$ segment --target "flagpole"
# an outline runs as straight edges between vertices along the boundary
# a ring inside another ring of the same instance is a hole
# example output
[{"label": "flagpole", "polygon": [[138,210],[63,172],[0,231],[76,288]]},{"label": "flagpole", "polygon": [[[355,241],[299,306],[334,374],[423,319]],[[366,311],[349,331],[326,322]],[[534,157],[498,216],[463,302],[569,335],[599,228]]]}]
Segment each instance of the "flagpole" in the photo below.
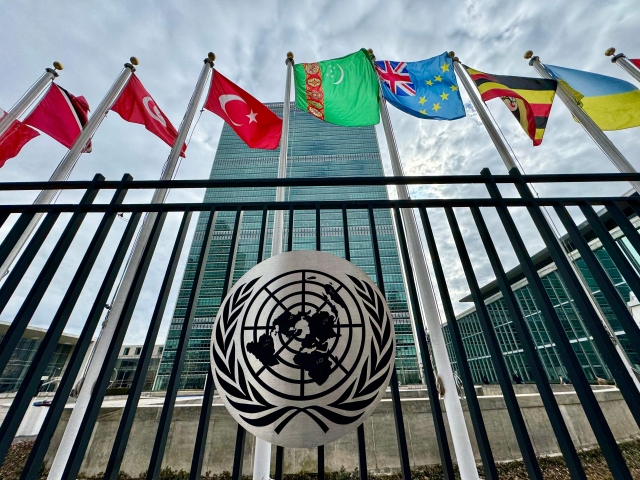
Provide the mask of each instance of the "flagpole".
[{"label": "flagpole", "polygon": [[[448,53],[452,58],[455,72],[468,94],[475,108],[501,157],[509,173],[514,169],[520,174],[520,170],[516,165],[515,161],[504,140],[490,117],[487,107],[473,83],[469,78],[466,71],[453,52]],[[554,225],[545,208],[544,218],[556,237],[557,241],[591,303],[598,315],[600,321],[610,335],[617,351],[635,383],[636,387],[640,390],[640,382],[634,372],[633,367],[626,353],[616,338],[614,331],[593,295],[582,273],[577,267]]]},{"label": "flagpole", "polygon": [[[415,218],[412,210],[400,209],[402,221],[404,226],[407,245],[411,259],[421,304],[423,309],[437,371],[443,382],[445,393],[443,397],[453,443],[461,478],[466,479],[479,479],[474,455],[460,399],[457,393],[457,387],[448,353],[432,285]],[[394,176],[403,178],[404,174],[391,124],[386,103],[380,88],[380,99],[379,103],[383,127],[387,143]],[[410,198],[407,184],[396,185],[398,199],[405,200]],[[374,54],[370,51],[371,57],[375,59]]]},{"label": "flagpole", "polygon": [[[111,343],[121,316],[127,295],[133,284],[133,280],[158,214],[151,212],[146,217],[139,232],[135,245],[110,310],[103,324],[99,338],[95,346],[92,358],[87,368],[82,388],[78,396],[59,446],[47,480],[61,480],[69,458],[72,453],[77,434],[88,406],[94,384],[111,348]],[[196,113],[198,104],[206,85],[206,80],[213,66],[214,54],[210,53],[205,60],[195,89],[180,127],[177,138],[171,150],[160,180],[169,180],[173,177],[181,150]],[[155,191],[150,203],[164,203],[168,190],[163,188]]]},{"label": "flagpole", "polygon": [[[559,82],[557,94],[572,114],[579,122],[592,139],[620,172],[625,173],[638,173],[629,162],[591,118],[575,101],[573,96],[568,92],[562,82]],[[541,77],[548,79],[553,79],[553,77],[540,60],[538,56],[533,56],[533,51],[527,51],[524,55],[524,59],[530,59],[529,65],[533,67]],[[640,181],[630,181],[630,183],[637,192],[640,192]]]},{"label": "flagpole", "polygon": [[[285,62],[287,67],[282,121],[283,119],[278,168],[278,178],[286,178],[287,164],[290,103],[291,78],[294,61],[294,56],[292,52],[288,52],[287,57]],[[254,451],[254,459],[253,480],[269,480],[270,476],[271,454],[271,444],[257,436]],[[282,253],[284,216],[283,210],[275,210],[274,216],[271,257]],[[285,198],[285,187],[277,187],[276,194],[276,202],[283,202]]]},{"label": "flagpole", "polygon": [[[124,68],[91,117],[70,149],[60,162],[48,181],[62,181],[67,178],[88,142],[92,137],[112,105],[115,101],[131,75],[139,61],[134,57],[130,58],[131,63],[125,63]],[[11,266],[42,217],[45,213],[36,213],[5,260],[0,267],[0,279],[7,275]],[[33,204],[50,204],[57,194],[58,190],[43,190],[38,195]]]},{"label": "flagpole", "polygon": [[[294,57],[292,52],[288,52],[286,62],[287,68],[283,109],[283,122],[280,146],[278,169],[278,178],[286,178],[287,163],[290,105],[291,78],[294,61]],[[274,219],[271,257],[282,253],[283,233],[284,214],[283,210],[276,210],[274,214]],[[276,201],[280,202],[284,201],[285,195],[285,187],[279,186],[276,191]]]},{"label": "flagpole", "polygon": [[0,121],[0,137],[8,130],[11,125],[28,107],[51,82],[55,78],[59,76],[56,70],[63,70],[63,65],[59,62],[55,61],[53,64],[54,68],[46,68],[45,71],[37,81],[33,85],[18,101],[6,114]]},{"label": "flagpole", "polygon": [[611,47],[605,51],[605,56],[613,56],[611,62],[616,64],[633,77],[636,81],[640,82],[640,69],[627,59],[623,53],[615,54],[615,48]]}]

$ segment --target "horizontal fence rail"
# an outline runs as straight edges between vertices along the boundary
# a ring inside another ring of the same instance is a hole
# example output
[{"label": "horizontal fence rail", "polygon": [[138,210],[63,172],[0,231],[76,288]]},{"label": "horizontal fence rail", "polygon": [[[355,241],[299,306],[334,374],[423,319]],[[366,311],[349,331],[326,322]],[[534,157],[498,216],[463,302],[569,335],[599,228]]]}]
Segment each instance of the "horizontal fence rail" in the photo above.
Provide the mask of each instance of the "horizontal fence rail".
[{"label": "horizontal fence rail", "polygon": [[[223,272],[222,298],[233,286],[236,254],[248,212],[260,212],[255,264],[267,257],[270,240],[269,218],[276,209],[287,212],[283,252],[301,247],[295,241],[306,236],[305,249],[324,250],[326,228],[331,228],[347,260],[352,260],[355,242],[366,240],[372,259],[369,273],[385,294],[385,269],[380,252],[382,239],[378,213],[385,211],[393,222],[393,240],[404,275],[403,279],[425,387],[444,477],[455,479],[453,456],[429,337],[417,293],[412,255],[407,246],[403,213],[409,211],[416,216],[448,335],[462,389],[444,395],[460,395],[469,413],[471,429],[485,478],[498,479],[498,469],[476,388],[469,352],[456,313],[450,276],[454,263],[470,296],[528,477],[543,479],[536,449],[487,302],[479,267],[480,263],[497,283],[492,294],[501,293],[506,309],[571,478],[586,479],[586,474],[557,400],[504,261],[517,259],[520,278],[525,280],[566,373],[571,380],[588,423],[615,479],[631,479],[631,474],[570,338],[542,280],[527,243],[534,235],[555,266],[577,312],[635,422],[640,426],[640,397],[637,374],[630,369],[618,343],[585,285],[576,258],[585,264],[606,307],[612,311],[635,355],[640,355],[640,330],[617,286],[591,246],[599,241],[631,292],[640,298],[639,267],[621,250],[611,233],[617,226],[632,247],[640,254],[640,236],[637,231],[640,196],[533,196],[531,183],[570,184],[640,180],[639,174],[523,175],[492,175],[486,168],[481,175],[287,179],[136,181],[126,174],[120,181],[107,181],[99,174],[92,181],[0,183],[0,193],[47,189],[83,191],[79,203],[46,205],[0,204],[0,225],[6,232],[0,244],[0,263],[6,259],[37,212],[46,214],[7,277],[0,283],[0,312],[19,302],[16,313],[0,343],[0,373],[6,369],[20,341],[69,254],[79,260],[57,308],[48,315],[48,327],[0,427],[0,464],[4,461],[79,299],[92,303],[20,479],[36,480],[97,330],[144,215],[153,219],[153,228],[97,382],[92,387],[91,398],[63,478],[76,478],[82,468],[121,347],[136,311],[145,307],[141,293],[153,261],[161,263],[160,286],[149,306],[144,341],[111,451],[105,454],[104,479],[117,480],[126,453],[152,355],[169,302],[181,256],[185,250],[194,212],[207,219],[190,254],[200,259],[194,272],[184,316],[149,458],[141,459],[149,479],[159,479],[181,381],[212,240],[218,235],[228,235],[230,253]],[[131,190],[168,189],[210,189],[214,196],[217,188],[330,187],[403,185],[479,185],[485,189],[484,198],[438,198],[403,200],[372,200],[196,203],[125,203]],[[206,378],[189,475],[195,480],[203,474],[215,387],[210,369]],[[396,370],[389,385],[397,440],[397,464],[405,480],[411,478],[411,457]],[[238,425],[231,471],[234,480],[239,479],[249,463],[243,456],[250,436]],[[359,478],[367,479],[367,439],[364,425],[357,428]],[[275,448],[274,478],[283,479],[285,448]],[[317,449],[317,477],[323,479],[328,452],[323,445]],[[124,213],[130,214],[121,233],[114,233],[114,222]],[[83,228],[89,215],[101,217],[88,235]],[[89,238],[82,250],[72,247],[80,232]],[[512,185],[518,197],[504,197],[500,185]],[[179,217],[178,228],[166,229],[168,215]],[[330,212],[336,224],[325,228],[322,218]],[[217,222],[222,213],[233,218],[221,229]],[[559,239],[554,221],[565,228],[567,235]],[[97,204],[97,196],[105,190],[112,198]],[[518,227],[524,218],[531,226],[525,233]],[[585,217],[578,223],[567,208]],[[99,260],[105,267],[96,274]],[[515,255],[504,254],[509,246]],[[295,226],[304,217],[304,227]]]}]

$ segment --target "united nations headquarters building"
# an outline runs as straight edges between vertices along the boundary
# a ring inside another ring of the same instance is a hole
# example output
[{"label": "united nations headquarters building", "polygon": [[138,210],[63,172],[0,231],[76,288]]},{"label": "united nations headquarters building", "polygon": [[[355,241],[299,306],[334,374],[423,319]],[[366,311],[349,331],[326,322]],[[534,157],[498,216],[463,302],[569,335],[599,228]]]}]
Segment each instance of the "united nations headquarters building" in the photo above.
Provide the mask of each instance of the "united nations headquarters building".
[{"label": "united nations headquarters building", "polygon": [[[621,78],[546,64],[530,50],[524,56],[537,78],[489,73],[464,65],[453,50],[418,61],[383,60],[365,48],[329,60],[301,62],[286,53],[283,103],[263,103],[257,96],[274,98],[268,74],[260,77],[236,58],[219,71],[211,52],[198,64],[199,74],[182,120],[176,129],[148,89],[162,89],[143,75],[138,58],[130,57],[98,105],[57,85],[64,65],[54,61],[0,119],[0,480],[154,480],[533,479],[640,478],[640,175],[610,138],[637,147],[637,137],[608,136],[605,132],[640,126],[640,88]],[[526,173],[515,151],[541,146],[546,131],[553,103],[564,103],[567,149],[556,146],[553,162],[574,161],[572,173]],[[40,140],[58,142],[66,152],[48,181],[37,176],[35,147]],[[149,140],[170,151],[158,180],[132,177],[139,171],[126,155],[159,156]],[[107,147],[95,137],[99,127],[120,145],[85,178],[89,152]],[[427,130],[438,148],[420,142],[416,159],[402,159],[404,133],[425,139]],[[606,56],[640,82],[640,62],[608,48]],[[598,154],[613,163],[615,173],[589,173],[590,156]],[[462,158],[460,170],[419,171],[453,157]],[[599,147],[582,155],[577,167],[574,153],[588,137]],[[185,164],[191,174],[201,167],[201,178],[184,179],[178,169]],[[139,137],[123,135],[117,128],[137,128]],[[505,116],[493,115],[486,103],[497,104]],[[521,135],[513,149],[506,137]],[[270,24],[264,43],[274,42]],[[507,118],[512,130],[497,127]],[[406,130],[396,138],[393,124]],[[177,115],[167,99],[166,112]]]}]

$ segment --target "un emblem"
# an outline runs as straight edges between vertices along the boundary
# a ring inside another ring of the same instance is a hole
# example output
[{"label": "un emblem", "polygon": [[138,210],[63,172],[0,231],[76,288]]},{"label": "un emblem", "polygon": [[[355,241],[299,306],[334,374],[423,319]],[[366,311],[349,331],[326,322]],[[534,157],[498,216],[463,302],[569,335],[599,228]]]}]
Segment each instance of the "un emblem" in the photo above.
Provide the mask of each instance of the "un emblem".
[{"label": "un emblem", "polygon": [[392,373],[395,356],[395,339],[392,318],[384,297],[364,272],[350,262],[328,253],[313,251],[294,251],[275,256],[254,267],[239,280],[224,299],[214,323],[211,346],[211,362],[216,387],[230,414],[249,432],[271,443],[286,447],[312,447],[332,442],[357,427],[371,414],[383,395]]}]

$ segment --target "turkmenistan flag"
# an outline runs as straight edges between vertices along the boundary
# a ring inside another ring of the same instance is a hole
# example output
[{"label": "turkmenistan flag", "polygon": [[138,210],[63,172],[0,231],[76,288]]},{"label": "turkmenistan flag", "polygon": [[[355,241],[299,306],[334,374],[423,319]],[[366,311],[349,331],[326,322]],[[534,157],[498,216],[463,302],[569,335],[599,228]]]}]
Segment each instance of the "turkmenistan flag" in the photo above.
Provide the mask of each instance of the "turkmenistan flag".
[{"label": "turkmenistan flag", "polygon": [[378,101],[379,85],[367,51],[363,49],[355,53],[340,58],[313,63],[304,63],[295,65],[294,71],[296,94],[296,106],[320,119],[337,125],[348,126],[357,126],[374,125],[379,123],[379,110]]}]

